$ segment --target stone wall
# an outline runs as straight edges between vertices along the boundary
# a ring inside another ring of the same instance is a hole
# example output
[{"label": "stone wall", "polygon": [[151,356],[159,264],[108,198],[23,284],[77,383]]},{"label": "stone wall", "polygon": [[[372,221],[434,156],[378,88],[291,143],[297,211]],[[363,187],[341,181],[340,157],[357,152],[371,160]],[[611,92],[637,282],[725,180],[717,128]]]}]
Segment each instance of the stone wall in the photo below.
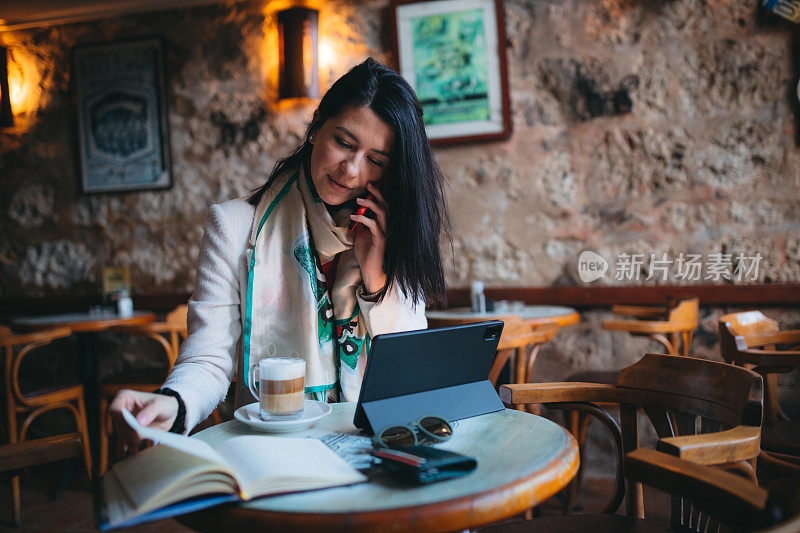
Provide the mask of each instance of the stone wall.
[{"label": "stone wall", "polygon": [[[505,0],[513,136],[505,142],[436,148],[436,155],[446,176],[454,229],[452,259],[446,242],[448,281],[457,287],[479,278],[492,285],[581,284],[575,271],[579,253],[589,248],[611,261],[620,254],[762,254],[757,282],[800,282],[800,152],[796,145],[796,26],[758,13],[756,0],[566,0],[560,2]],[[17,133],[0,133],[0,297],[97,294],[101,265],[129,265],[136,293],[190,292],[207,205],[240,196],[262,183],[271,166],[300,139],[313,106],[276,103],[275,6],[258,2],[237,2],[0,34],[0,41],[12,50],[12,77],[23,74]],[[76,171],[75,126],[71,96],[71,50],[74,45],[152,35],[165,37],[167,92],[174,186],[168,191],[83,196]],[[387,63],[390,59],[387,1],[330,1],[321,6],[321,37],[334,61],[322,64],[323,87],[369,55]],[[559,378],[573,368],[628,365],[649,347],[600,330],[601,312],[584,314],[582,325],[563,331],[541,357],[555,366],[540,375]],[[721,310],[708,310],[698,349],[715,353],[713,318]],[[777,310],[785,327],[800,325],[800,314]],[[624,283],[608,275],[596,284]],[[248,121],[257,128],[254,135],[243,134]]]},{"label": "stone wall", "polygon": [[[514,135],[510,141],[475,150],[471,147],[441,150],[438,154],[450,178],[456,230],[456,266],[450,278],[458,284],[477,277],[495,283],[537,285],[580,283],[573,270],[579,253],[588,247],[610,261],[620,253],[666,253],[672,258],[685,253],[760,253],[766,258],[757,279],[765,281],[796,281],[800,276],[800,215],[796,209],[800,180],[794,121],[792,39],[789,24],[760,24],[752,1],[610,1],[506,2]],[[631,103],[627,114],[613,103],[615,93]],[[495,220],[496,211],[506,215]]]},{"label": "stone wall", "polygon": [[[800,211],[796,210],[800,180],[800,152],[795,145],[794,26],[776,18],[760,17],[752,0],[725,1],[571,0],[558,3],[510,0],[505,3],[510,88],[514,134],[508,141],[435,150],[448,180],[454,230],[454,260],[447,263],[450,284],[463,285],[476,278],[492,284],[540,285],[580,283],[574,272],[579,252],[590,248],[611,261],[621,253],[667,253],[673,260],[681,253],[759,253],[764,257],[757,281],[800,281]],[[275,102],[274,8],[255,1],[140,14],[111,20],[0,34],[0,40],[11,47],[13,72],[22,68],[27,95],[19,121],[23,133],[0,134],[0,216],[5,229],[0,237],[0,296],[96,292],[101,264],[129,265],[137,293],[191,290],[201,226],[207,205],[241,195],[261,183],[276,159],[297,143],[313,108],[309,105],[281,106]],[[174,188],[166,191],[84,196],[80,191],[76,169],[75,126],[70,95],[71,48],[79,44],[151,35],[165,37]],[[321,36],[336,62],[322,65],[323,87],[369,54],[389,62],[386,2],[328,2],[321,9]],[[248,121],[257,128],[253,136],[242,133]],[[226,125],[234,136],[224,139]],[[609,277],[596,283],[618,283]]]}]

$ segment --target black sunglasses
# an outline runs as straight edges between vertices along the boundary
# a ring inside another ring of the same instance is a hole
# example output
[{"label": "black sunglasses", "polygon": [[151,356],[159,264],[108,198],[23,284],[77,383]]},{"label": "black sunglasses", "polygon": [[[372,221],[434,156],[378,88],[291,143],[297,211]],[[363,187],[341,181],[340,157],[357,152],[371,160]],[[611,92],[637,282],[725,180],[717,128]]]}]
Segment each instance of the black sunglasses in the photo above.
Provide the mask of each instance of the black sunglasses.
[{"label": "black sunglasses", "polygon": [[417,445],[418,444],[436,444],[449,440],[452,436],[453,431],[451,425],[445,420],[436,416],[423,416],[415,424],[397,425],[387,427],[376,433],[372,439],[374,444],[378,446],[392,448]]}]

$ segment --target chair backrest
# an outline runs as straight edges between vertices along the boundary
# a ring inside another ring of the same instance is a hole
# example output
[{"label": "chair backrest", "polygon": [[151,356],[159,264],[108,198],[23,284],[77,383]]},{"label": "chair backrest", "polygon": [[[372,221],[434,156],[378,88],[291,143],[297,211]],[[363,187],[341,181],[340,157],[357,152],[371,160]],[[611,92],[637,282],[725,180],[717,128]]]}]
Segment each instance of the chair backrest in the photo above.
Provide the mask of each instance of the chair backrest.
[{"label": "chair backrest", "polygon": [[776,321],[767,317],[760,311],[755,310],[722,315],[719,319],[720,325],[727,324],[728,326],[735,335],[744,335],[744,336],[778,331],[779,327]]},{"label": "chair backrest", "polygon": [[731,531],[757,531],[777,533],[787,533],[800,531],[800,479],[784,478],[780,482],[770,485],[769,492],[756,484],[729,473],[648,449],[641,448],[625,455],[625,473],[627,478],[647,485],[670,494],[683,497],[704,513],[697,513],[690,523],[671,529],[679,531],[711,531],[715,529],[710,517],[728,526]]},{"label": "chair backrest", "polygon": [[[719,319],[718,326],[720,342],[720,351],[724,360],[729,363],[743,366],[749,368],[754,366],[751,362],[753,358],[742,352],[751,348],[746,341],[746,337],[770,333],[778,333],[780,329],[776,321],[767,317],[760,311],[756,310],[722,315]],[[764,424],[769,425],[785,417],[778,402],[778,374],[766,372],[765,379]],[[758,345],[758,349],[769,350],[774,350],[776,345]],[[763,374],[765,369],[757,369]]]},{"label": "chair backrest", "polygon": [[184,304],[177,307],[165,316],[165,323],[170,326],[169,340],[171,349],[168,353],[169,363],[169,371],[175,363],[178,355],[181,341],[186,339],[188,335],[188,325],[187,321],[188,311],[188,305]]},{"label": "chair backrest", "polygon": [[[4,374],[5,378],[6,400],[9,406],[15,404],[31,405],[26,396],[20,388],[19,371],[23,360],[29,353],[58,339],[70,336],[72,332],[69,328],[60,327],[19,335],[0,335],[0,346],[5,352]],[[48,395],[45,393],[37,396],[40,398]]]},{"label": "chair backrest", "polygon": [[175,326],[182,331],[182,335],[185,339],[187,328],[188,305],[184,304],[176,307],[174,310],[167,314],[165,321],[167,323]]},{"label": "chair backrest", "polygon": [[777,322],[767,317],[759,311],[749,311],[723,315],[719,318],[718,327],[720,339],[720,349],[722,357],[726,362],[734,364],[742,364],[737,357],[739,350],[736,338],[764,333],[771,333],[779,331]]},{"label": "chair backrest", "polygon": [[691,350],[691,343],[694,332],[697,328],[699,320],[699,298],[692,296],[677,301],[671,296],[667,307],[654,307],[630,305],[616,305],[612,307],[612,312],[616,315],[630,316],[631,318],[604,320],[603,325],[604,329],[624,331],[634,335],[645,335],[662,344],[668,353],[688,356]]},{"label": "chair backrest", "polygon": [[699,298],[695,297],[681,300],[669,311],[668,318],[669,322],[693,322],[697,326],[699,315]]},{"label": "chair backrest", "polygon": [[498,345],[498,350],[517,348],[523,348],[535,344],[541,344],[550,341],[559,332],[559,327],[555,325],[535,326],[525,321],[515,317],[513,320],[509,320],[505,322],[500,342]]},{"label": "chair backrest", "polygon": [[759,425],[758,413],[749,411],[755,403],[760,405],[763,397],[761,376],[754,372],[728,364],[690,357],[661,354],[647,354],[633,365],[621,370],[617,386],[639,391],[636,402],[646,413],[652,422],[660,438],[696,434],[698,417],[701,423],[701,432],[714,432],[747,422]]},{"label": "chair backrest", "polygon": [[6,326],[0,325],[0,336],[8,336],[12,335],[12,333],[11,329]]},{"label": "chair backrest", "polygon": [[[659,354],[646,354],[641,360],[621,371],[618,383],[623,401],[627,390],[630,394],[630,403],[624,402],[620,404],[623,449],[628,452],[638,448],[638,408],[645,412],[661,439],[705,433],[714,433],[740,425],[760,426],[763,399],[763,380],[757,373],[729,364],[683,356]],[[672,528],[684,528],[692,523],[699,511],[679,496],[672,496]],[[731,466],[755,483],[754,460],[758,450],[754,450],[750,461],[737,461]],[[641,487],[627,488],[629,509],[641,506]],[[708,517],[703,517],[704,523],[708,524]]]},{"label": "chair backrest", "polygon": [[151,339],[156,342],[163,348],[168,360],[168,366],[167,371],[169,372],[177,360],[180,344],[188,335],[188,326],[187,322],[188,306],[184,304],[177,307],[167,314],[164,321],[139,324],[116,326],[112,331],[126,334],[143,336]]},{"label": "chair backrest", "polygon": [[37,465],[82,456],[83,444],[80,433],[72,433],[7,444],[0,446],[0,474],[9,472],[15,475],[22,469]]}]

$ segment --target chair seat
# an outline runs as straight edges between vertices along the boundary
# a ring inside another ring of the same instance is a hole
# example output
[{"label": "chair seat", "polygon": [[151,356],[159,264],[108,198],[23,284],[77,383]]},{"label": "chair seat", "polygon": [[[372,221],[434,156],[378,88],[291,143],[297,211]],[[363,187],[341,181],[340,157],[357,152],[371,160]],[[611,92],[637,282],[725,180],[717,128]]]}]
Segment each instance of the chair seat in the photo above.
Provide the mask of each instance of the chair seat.
[{"label": "chair seat", "polygon": [[57,373],[59,374],[31,375],[19,376],[19,387],[23,397],[27,399],[31,399],[55,393],[63,393],[75,388],[78,391],[82,391],[82,387],[79,382],[78,377],[67,373]]},{"label": "chair seat", "polygon": [[779,421],[776,424],[763,426],[761,446],[763,450],[795,456],[800,456],[800,420]]},{"label": "chair seat", "polygon": [[620,372],[619,369],[603,369],[599,370],[592,370],[582,371],[572,374],[565,379],[565,381],[572,382],[583,382],[616,385],[618,381]]},{"label": "chair seat", "polygon": [[525,533],[544,532],[551,533],[588,531],[592,533],[662,533],[670,531],[665,521],[652,519],[641,519],[618,515],[589,514],[583,515],[577,514],[574,515],[534,518],[533,520],[502,523],[479,529],[479,533]]}]

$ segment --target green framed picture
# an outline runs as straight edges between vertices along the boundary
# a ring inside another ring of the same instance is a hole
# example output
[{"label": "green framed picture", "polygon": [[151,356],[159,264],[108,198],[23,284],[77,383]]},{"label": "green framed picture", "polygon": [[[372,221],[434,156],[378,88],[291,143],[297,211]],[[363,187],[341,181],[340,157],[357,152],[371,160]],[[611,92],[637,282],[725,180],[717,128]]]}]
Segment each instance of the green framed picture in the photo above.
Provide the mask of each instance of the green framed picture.
[{"label": "green framed picture", "polygon": [[392,5],[395,55],[398,70],[416,91],[423,109],[427,134],[432,143],[441,144],[503,139],[508,137],[511,131],[502,4],[500,0],[439,0],[429,1],[395,0]]}]

